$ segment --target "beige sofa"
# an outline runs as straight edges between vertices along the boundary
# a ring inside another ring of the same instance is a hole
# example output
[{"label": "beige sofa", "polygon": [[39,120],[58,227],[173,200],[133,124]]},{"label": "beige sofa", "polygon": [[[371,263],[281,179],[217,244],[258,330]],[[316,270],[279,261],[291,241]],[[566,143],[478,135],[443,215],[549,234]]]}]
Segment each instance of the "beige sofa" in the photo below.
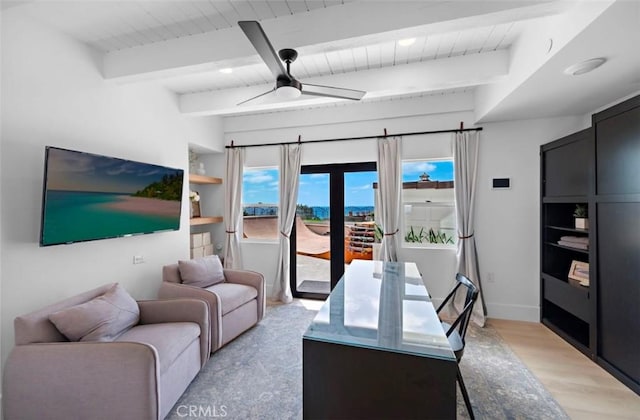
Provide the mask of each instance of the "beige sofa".
[{"label": "beige sofa", "polygon": [[90,301],[94,302],[112,288],[113,284],[100,287],[15,319],[15,346],[5,363],[2,401],[5,420],[22,419],[127,419],[136,420],[164,418],[208,359],[210,344],[208,307],[204,301],[192,299],[137,302],[139,313],[137,324],[125,330],[111,341],[83,341],[71,342],[52,323],[52,315],[71,308],[77,308]]},{"label": "beige sofa", "polygon": [[201,287],[184,284],[178,264],[163,266],[163,282],[159,291],[159,298],[196,298],[205,300],[209,306],[211,333],[211,352],[214,352],[256,324],[263,318],[265,310],[265,284],[263,275],[254,271],[222,269],[224,278],[222,282],[206,287]]}]

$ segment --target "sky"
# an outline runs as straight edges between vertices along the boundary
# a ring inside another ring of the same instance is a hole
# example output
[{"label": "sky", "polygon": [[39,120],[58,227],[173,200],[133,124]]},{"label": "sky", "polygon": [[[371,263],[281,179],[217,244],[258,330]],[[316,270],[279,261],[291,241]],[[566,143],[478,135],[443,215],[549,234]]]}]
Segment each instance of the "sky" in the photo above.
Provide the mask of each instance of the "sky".
[{"label": "sky", "polygon": [[[255,169],[245,167],[243,185],[243,201],[244,205],[261,203],[277,205],[278,201],[278,189],[279,181],[277,168],[265,168]],[[353,172],[345,174],[345,206],[374,206],[373,182],[377,182],[377,172]],[[329,205],[329,174],[302,174],[300,178],[300,186],[297,203],[309,206],[325,207]],[[403,162],[403,182],[417,181],[422,173],[427,173],[432,181],[448,181],[453,180],[453,163],[450,159],[446,161],[409,161]]]},{"label": "sky", "polygon": [[166,174],[174,174],[179,170],[148,164],[75,151],[53,148],[48,148],[47,173],[47,189],[73,191],[121,193],[134,193],[159,180]]}]

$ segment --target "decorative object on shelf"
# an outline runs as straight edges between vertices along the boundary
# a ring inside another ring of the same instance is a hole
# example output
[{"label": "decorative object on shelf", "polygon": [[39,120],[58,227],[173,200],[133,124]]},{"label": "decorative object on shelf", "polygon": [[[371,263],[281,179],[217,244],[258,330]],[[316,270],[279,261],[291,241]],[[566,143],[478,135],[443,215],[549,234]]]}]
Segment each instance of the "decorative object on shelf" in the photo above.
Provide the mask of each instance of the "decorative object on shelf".
[{"label": "decorative object on shelf", "polygon": [[204,165],[204,163],[200,162],[198,165],[198,167],[195,172],[199,175],[205,175],[206,173]]},{"label": "decorative object on shelf", "polygon": [[196,163],[198,159],[198,154],[197,156],[196,152],[191,149],[189,149],[189,172],[194,173],[196,169]]},{"label": "decorative object on shelf", "polygon": [[197,258],[201,258],[207,256],[213,255],[213,246],[211,243],[211,232],[202,232],[200,233],[194,233],[190,235],[191,255],[191,259]]},{"label": "decorative object on shelf", "polygon": [[191,191],[189,192],[190,204],[191,204],[190,209],[190,217],[192,218],[199,217],[201,216],[200,207],[200,202],[199,204],[200,198],[199,193],[196,191]]},{"label": "decorative object on shelf", "polygon": [[588,229],[587,206],[582,204],[576,204],[576,207],[574,211],[575,225],[575,229],[582,229],[586,230]]},{"label": "decorative object on shelf", "polygon": [[587,251],[589,248],[589,238],[582,236],[583,237],[575,236],[562,236],[558,242],[559,245],[577,249]]},{"label": "decorative object on shelf", "polygon": [[589,286],[589,263],[573,260],[569,271],[568,278],[574,280],[579,281],[581,285],[585,286]]}]

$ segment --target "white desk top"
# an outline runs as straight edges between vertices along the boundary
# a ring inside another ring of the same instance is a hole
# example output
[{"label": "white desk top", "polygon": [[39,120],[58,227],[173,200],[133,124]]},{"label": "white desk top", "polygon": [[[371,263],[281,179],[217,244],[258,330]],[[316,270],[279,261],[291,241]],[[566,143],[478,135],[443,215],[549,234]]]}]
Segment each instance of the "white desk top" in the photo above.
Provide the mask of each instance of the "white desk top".
[{"label": "white desk top", "polygon": [[409,354],[427,357],[433,357],[455,361],[455,356],[444,333],[432,302],[415,263],[406,263],[354,260],[338,283],[304,335],[304,339],[308,339]]}]

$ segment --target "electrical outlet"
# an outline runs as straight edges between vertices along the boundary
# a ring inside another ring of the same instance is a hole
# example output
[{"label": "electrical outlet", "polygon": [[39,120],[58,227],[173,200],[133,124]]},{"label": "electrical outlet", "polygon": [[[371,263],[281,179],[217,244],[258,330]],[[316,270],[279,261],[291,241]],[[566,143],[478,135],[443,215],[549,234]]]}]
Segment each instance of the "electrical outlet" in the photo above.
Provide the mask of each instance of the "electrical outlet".
[{"label": "electrical outlet", "polygon": [[487,275],[487,282],[490,283],[495,283],[495,274],[492,272],[488,272]]},{"label": "electrical outlet", "polygon": [[144,257],[139,255],[137,255],[133,257],[133,264],[141,264],[145,262]]}]

